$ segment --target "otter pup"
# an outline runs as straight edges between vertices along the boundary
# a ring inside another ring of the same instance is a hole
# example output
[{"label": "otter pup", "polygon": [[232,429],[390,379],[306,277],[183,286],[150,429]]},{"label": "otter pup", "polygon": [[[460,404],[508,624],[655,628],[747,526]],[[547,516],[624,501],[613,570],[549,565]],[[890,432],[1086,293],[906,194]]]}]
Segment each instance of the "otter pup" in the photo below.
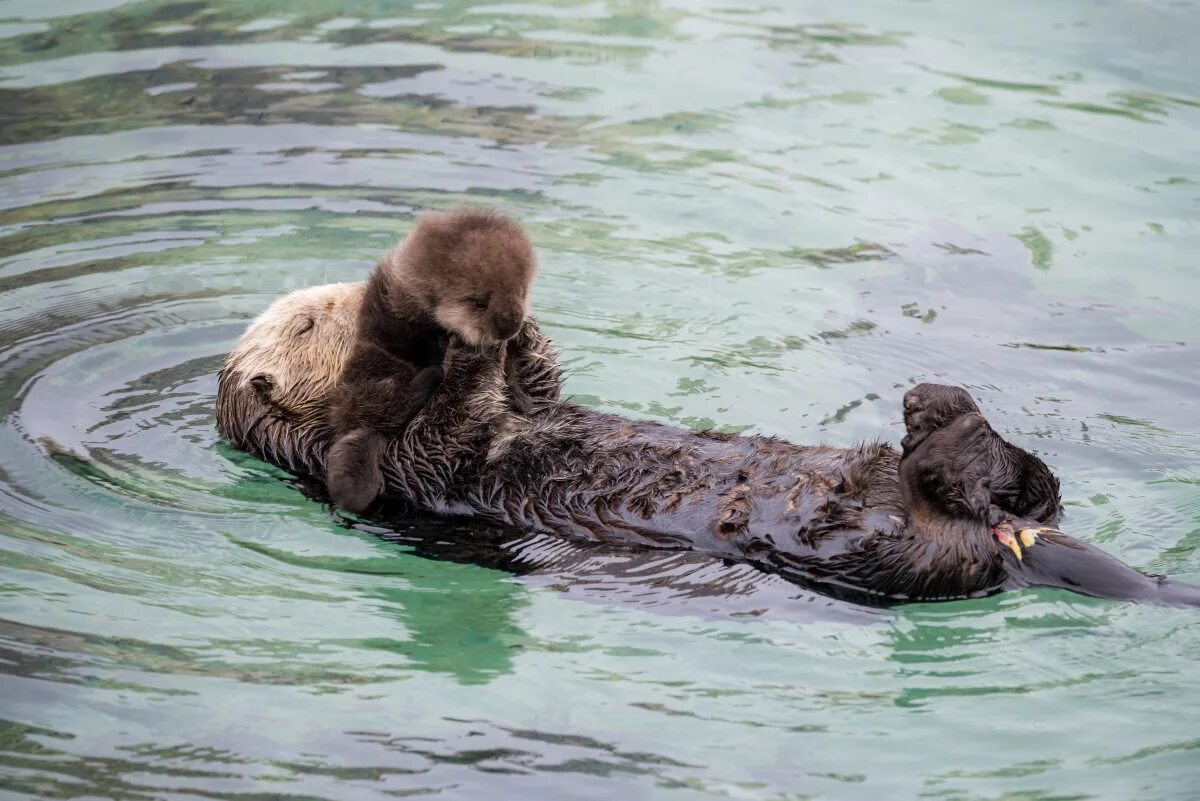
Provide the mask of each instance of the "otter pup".
[{"label": "otter pup", "polygon": [[[423,408],[443,379],[442,361],[452,338],[472,347],[492,346],[511,339],[521,328],[528,310],[530,285],[536,270],[536,260],[528,238],[516,223],[493,211],[469,209],[421,217],[413,231],[378,264],[368,279],[359,315],[356,341],[338,379],[331,411],[331,423],[336,439],[327,457],[327,486],[336,505],[356,513],[364,512],[384,488],[380,462],[386,438],[400,435],[414,416]],[[522,414],[530,410],[530,399],[509,375],[509,401]]]}]

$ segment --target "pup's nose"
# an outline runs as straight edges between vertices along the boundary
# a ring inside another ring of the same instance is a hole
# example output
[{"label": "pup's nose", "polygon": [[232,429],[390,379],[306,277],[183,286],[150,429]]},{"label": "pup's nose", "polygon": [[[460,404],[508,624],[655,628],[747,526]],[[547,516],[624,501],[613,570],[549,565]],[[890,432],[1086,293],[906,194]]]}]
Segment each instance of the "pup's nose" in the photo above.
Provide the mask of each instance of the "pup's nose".
[{"label": "pup's nose", "polygon": [[514,314],[509,314],[497,317],[494,322],[494,329],[497,339],[502,340],[508,339],[516,335],[520,329],[523,320],[522,316]]}]

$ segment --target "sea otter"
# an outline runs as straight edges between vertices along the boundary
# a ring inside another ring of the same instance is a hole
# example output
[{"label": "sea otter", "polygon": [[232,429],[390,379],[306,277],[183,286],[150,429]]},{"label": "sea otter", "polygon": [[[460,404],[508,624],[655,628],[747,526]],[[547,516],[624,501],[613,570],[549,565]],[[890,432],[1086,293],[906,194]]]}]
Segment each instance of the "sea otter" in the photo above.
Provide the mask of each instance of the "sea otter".
[{"label": "sea otter", "polygon": [[[352,348],[335,386],[330,421],[336,437],[328,456],[327,484],[335,505],[357,513],[365,512],[384,488],[380,461],[386,438],[400,435],[413,416],[425,405],[442,379],[442,363],[450,337],[473,347],[498,344],[515,335],[525,319],[536,263],[532,245],[518,224],[491,210],[463,209],[420,217],[410,234],[380,261],[367,279]],[[518,410],[528,412],[529,399],[517,382],[510,382],[509,396]]]},{"label": "sea otter", "polygon": [[[846,449],[796,445],[773,438],[695,431],[605,414],[559,400],[559,372],[550,342],[529,318],[511,347],[454,351],[432,402],[419,412],[402,435],[388,440],[383,460],[387,495],[425,512],[457,515],[578,540],[658,548],[685,548],[749,564],[834,596],[874,605],[971,597],[1029,585],[1063,587],[1094,596],[1200,606],[1200,588],[1136,571],[1090,545],[1050,530],[1037,511],[1058,506],[1057,482],[1007,474],[1028,457],[1053,478],[1033,455],[1008,449],[971,402],[944,414],[916,415],[941,403],[950,389],[926,384],[909,392],[909,445],[904,459],[885,443],[873,442]],[[322,375],[295,376],[338,363],[351,340],[353,287],[306,289],[278,301],[253,323],[229,357],[219,379],[217,421],[229,442],[297,473],[322,479],[332,431],[319,414],[330,379]],[[506,361],[529,394],[545,399],[528,417],[513,413],[505,399]],[[994,504],[1030,489],[1027,498],[1006,511]]]}]

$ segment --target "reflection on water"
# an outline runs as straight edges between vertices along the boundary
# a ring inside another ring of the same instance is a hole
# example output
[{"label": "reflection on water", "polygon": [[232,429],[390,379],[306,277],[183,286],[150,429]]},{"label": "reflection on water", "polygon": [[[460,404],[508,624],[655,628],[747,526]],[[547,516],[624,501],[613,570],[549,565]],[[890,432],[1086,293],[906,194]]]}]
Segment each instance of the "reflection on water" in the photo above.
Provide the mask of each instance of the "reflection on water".
[{"label": "reflection on water", "polygon": [[1199,791],[1200,621],[1187,611],[1112,604],[1047,590],[879,613],[834,603],[753,572],[689,555],[587,550],[517,533],[404,521],[389,527],[345,524],[281,473],[218,442],[212,424],[216,369],[248,319],[286,289],[359,277],[424,208],[493,202],[522,217],[543,254],[534,309],[565,351],[575,399],[622,414],[839,444],[899,434],[899,396],[917,380],[967,384],[1000,429],[1062,471],[1069,530],[1134,564],[1200,582],[1200,419],[1196,412],[1200,79],[1192,53],[1200,22],[1193,3],[811,4],[612,2],[498,3],[5,1],[0,11],[0,795],[16,798],[385,798],[401,795],[504,798],[1194,798]]}]

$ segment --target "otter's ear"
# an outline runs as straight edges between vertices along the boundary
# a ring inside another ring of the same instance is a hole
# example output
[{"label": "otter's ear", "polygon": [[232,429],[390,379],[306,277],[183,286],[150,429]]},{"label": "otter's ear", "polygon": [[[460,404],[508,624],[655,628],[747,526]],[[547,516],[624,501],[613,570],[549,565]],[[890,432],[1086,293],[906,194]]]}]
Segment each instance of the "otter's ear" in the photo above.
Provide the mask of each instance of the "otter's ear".
[{"label": "otter's ear", "polygon": [[269,399],[275,385],[273,380],[265,374],[257,374],[249,379],[250,384],[262,398]]}]

